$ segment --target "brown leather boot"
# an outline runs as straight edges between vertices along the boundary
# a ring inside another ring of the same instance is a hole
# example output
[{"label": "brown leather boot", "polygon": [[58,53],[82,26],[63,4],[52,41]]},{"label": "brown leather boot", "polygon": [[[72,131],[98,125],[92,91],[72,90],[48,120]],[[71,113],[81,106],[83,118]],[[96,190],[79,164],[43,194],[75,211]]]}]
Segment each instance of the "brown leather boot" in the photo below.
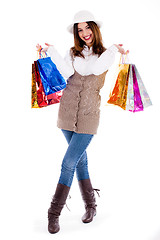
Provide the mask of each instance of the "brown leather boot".
[{"label": "brown leather boot", "polygon": [[86,180],[81,180],[77,183],[79,183],[80,190],[82,195],[82,198],[85,204],[86,213],[83,215],[82,219],[83,223],[90,223],[93,219],[96,214],[96,210],[97,204],[96,206],[96,201],[94,193],[94,189],[93,189],[91,184],[90,179],[84,179]]},{"label": "brown leather boot", "polygon": [[59,217],[62,210],[66,202],[67,197],[70,189],[71,188],[67,186],[62,184],[58,184],[56,190],[55,194],[54,195],[52,200],[51,205],[48,211],[48,231],[53,234],[53,233],[57,233],[60,229],[59,222]]}]

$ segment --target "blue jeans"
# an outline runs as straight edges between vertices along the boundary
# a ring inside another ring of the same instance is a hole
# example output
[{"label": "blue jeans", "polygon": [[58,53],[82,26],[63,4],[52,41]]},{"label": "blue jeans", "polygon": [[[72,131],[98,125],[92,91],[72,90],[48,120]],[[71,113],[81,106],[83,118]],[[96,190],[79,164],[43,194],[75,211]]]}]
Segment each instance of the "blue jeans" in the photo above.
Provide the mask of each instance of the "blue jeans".
[{"label": "blue jeans", "polygon": [[77,179],[80,180],[87,179],[89,178],[88,165],[87,155],[86,150],[93,137],[93,135],[89,134],[81,134],[66,130],[62,130],[63,133],[69,145],[63,160],[62,164],[61,173],[59,181],[59,183],[66,185],[70,187],[72,183],[75,171],[76,169]]}]

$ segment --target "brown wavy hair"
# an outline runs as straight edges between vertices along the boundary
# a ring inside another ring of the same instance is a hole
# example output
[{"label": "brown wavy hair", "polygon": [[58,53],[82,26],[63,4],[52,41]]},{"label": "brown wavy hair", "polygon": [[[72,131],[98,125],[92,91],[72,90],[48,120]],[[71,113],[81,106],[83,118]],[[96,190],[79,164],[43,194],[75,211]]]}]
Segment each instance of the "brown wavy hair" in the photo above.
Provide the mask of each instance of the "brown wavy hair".
[{"label": "brown wavy hair", "polygon": [[[98,54],[99,57],[106,49],[103,45],[102,40],[102,36],[100,30],[98,26],[95,22],[91,21],[87,22],[86,22],[90,28],[93,33],[93,40],[92,44],[93,52],[94,54]],[[83,50],[85,45],[86,45],[84,41],[79,37],[78,30],[78,23],[77,23],[75,24],[74,25],[74,30],[73,28],[74,36],[74,47],[71,48],[71,53],[72,57],[79,56],[84,58],[84,54],[83,56],[82,51]]]}]

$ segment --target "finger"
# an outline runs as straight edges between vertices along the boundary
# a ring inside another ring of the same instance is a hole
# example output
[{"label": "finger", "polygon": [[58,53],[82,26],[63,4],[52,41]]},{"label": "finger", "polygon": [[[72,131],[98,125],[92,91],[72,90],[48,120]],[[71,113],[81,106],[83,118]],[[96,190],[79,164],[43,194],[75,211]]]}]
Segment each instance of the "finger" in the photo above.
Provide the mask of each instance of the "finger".
[{"label": "finger", "polygon": [[49,47],[50,45],[51,44],[45,43],[45,45]]},{"label": "finger", "polygon": [[118,44],[119,46],[123,46],[123,44]]},{"label": "finger", "polygon": [[120,52],[122,53],[120,54],[125,54],[125,50],[123,49],[122,48]]},{"label": "finger", "polygon": [[37,50],[41,49],[42,48],[41,45],[37,44],[36,46]]},{"label": "finger", "polygon": [[43,47],[42,52],[47,52],[48,48],[44,48]]}]

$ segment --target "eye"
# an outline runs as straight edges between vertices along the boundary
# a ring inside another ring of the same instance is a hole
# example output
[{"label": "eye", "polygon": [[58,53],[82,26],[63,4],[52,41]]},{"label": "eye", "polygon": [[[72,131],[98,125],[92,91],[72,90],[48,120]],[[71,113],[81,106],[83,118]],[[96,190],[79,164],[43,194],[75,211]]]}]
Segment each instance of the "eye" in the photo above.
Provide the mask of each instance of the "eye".
[{"label": "eye", "polygon": [[82,30],[83,29],[78,29],[78,32],[81,32]]},{"label": "eye", "polygon": [[90,29],[90,26],[88,25],[87,24],[86,29]]}]

